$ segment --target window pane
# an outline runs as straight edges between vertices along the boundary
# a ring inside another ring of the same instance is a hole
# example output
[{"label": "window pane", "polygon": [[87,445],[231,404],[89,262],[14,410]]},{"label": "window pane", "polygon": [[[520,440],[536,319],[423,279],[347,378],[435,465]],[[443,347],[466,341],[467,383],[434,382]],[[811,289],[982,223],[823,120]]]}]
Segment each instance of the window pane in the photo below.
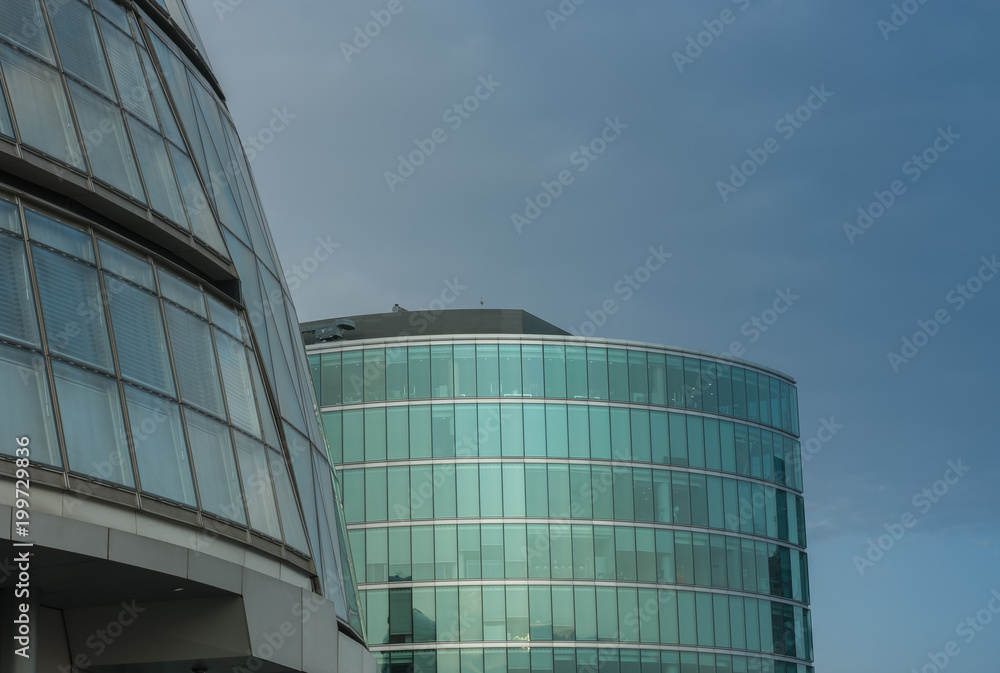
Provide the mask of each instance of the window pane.
[{"label": "window pane", "polygon": [[280,539],[281,535],[274,498],[273,488],[266,455],[267,449],[261,444],[248,438],[240,433],[235,433],[237,454],[250,522],[250,527],[271,537]]},{"label": "window pane", "polygon": [[651,471],[647,469],[641,469],[635,468],[633,472],[634,517],[636,521],[643,521],[652,522],[654,519],[654,502],[652,490],[652,478]]},{"label": "window pane", "polygon": [[147,261],[127,252],[104,240],[99,240],[98,245],[101,257],[101,265],[105,271],[109,271],[123,278],[152,291],[156,292],[156,286],[153,277],[153,268]]},{"label": "window pane", "polygon": [[655,463],[669,463],[669,444],[668,415],[666,412],[654,411],[649,412],[650,426],[651,461]]},{"label": "window pane", "polygon": [[548,486],[549,496],[549,516],[555,518],[569,518],[571,513],[571,505],[569,475],[568,465],[549,464],[548,468],[549,480]]},{"label": "window pane", "polygon": [[738,367],[733,367],[731,372],[732,376],[733,404],[733,415],[742,419],[747,419],[746,393],[746,389],[744,377],[745,369]]},{"label": "window pane", "polygon": [[545,392],[544,385],[543,347],[536,345],[521,345],[522,360],[523,396],[534,397],[543,397]]},{"label": "window pane", "polygon": [[131,133],[143,178],[148,192],[150,206],[185,230],[190,230],[184,211],[178,189],[162,137],[150,130],[132,117],[128,117],[128,127]]},{"label": "window pane", "polygon": [[260,437],[260,421],[257,414],[247,361],[247,352],[243,345],[216,329],[216,343],[226,396],[227,405],[232,423],[255,437]]},{"label": "window pane", "polygon": [[697,416],[688,416],[687,421],[687,436],[689,465],[696,467],[705,467],[704,427],[702,418]]},{"label": "window pane", "polygon": [[457,516],[461,518],[479,516],[479,465],[473,464],[458,464],[456,468],[457,510]]},{"label": "window pane", "polygon": [[[0,345],[0,425],[10,436],[7,441],[0,443],[0,454],[15,456],[13,437],[28,436],[31,442],[31,459],[42,464],[61,467],[62,461],[54,425],[54,417],[43,357],[22,349]],[[0,276],[6,270],[0,267]]]},{"label": "window pane", "polygon": [[668,398],[666,403],[670,406],[685,408],[685,400],[686,394],[684,386],[684,381],[683,358],[676,356],[667,355],[666,358],[666,371]]},{"label": "window pane", "polygon": [[428,346],[408,347],[408,382],[410,399],[425,399],[430,397],[430,354]]},{"label": "window pane", "polygon": [[[531,586],[528,588],[529,594],[530,639],[538,641],[549,641],[553,639],[552,626],[551,595],[549,586]],[[579,623],[577,629],[577,637],[579,640]]]},{"label": "window pane", "polygon": [[745,370],[745,377],[748,420],[756,422],[759,420],[758,388],[758,377],[756,372],[749,370]]},{"label": "window pane", "polygon": [[475,349],[476,355],[476,375],[477,379],[476,394],[481,397],[496,397],[500,395],[498,360],[498,345],[476,345]]},{"label": "window pane", "polygon": [[410,469],[410,496],[411,518],[416,519],[433,519],[433,498],[434,494],[432,469],[431,465],[413,465]]},{"label": "window pane", "polygon": [[610,526],[594,526],[594,540],[595,572],[597,580],[611,580],[617,578],[616,563],[616,556],[614,534],[614,528]]},{"label": "window pane", "polygon": [[26,208],[25,213],[28,234],[31,239],[93,264],[95,260],[91,235],[32,210]]},{"label": "window pane", "polygon": [[158,128],[158,124],[138,57],[135,44],[131,38],[112,28],[108,22],[100,20],[101,30],[108,52],[112,71],[122,98],[121,102],[124,108],[137,116],[151,126]]},{"label": "window pane", "polygon": [[[433,405],[432,410],[432,440],[434,457],[454,457],[456,453],[455,432],[455,411],[453,405]],[[470,406],[465,409],[470,409],[475,413],[475,406]]]},{"label": "window pane", "polygon": [[566,362],[567,396],[571,399],[587,399],[588,395],[586,350],[584,347],[566,346]]},{"label": "window pane", "polygon": [[582,586],[577,586],[571,595],[567,592],[566,599],[574,598],[575,606],[575,612],[576,640],[589,641],[594,641],[598,640],[597,604],[594,587]]},{"label": "window pane", "polygon": [[199,288],[184,280],[158,267],[157,272],[160,285],[161,294],[166,298],[196,314],[207,319],[204,301],[204,296]]},{"label": "window pane", "polygon": [[551,564],[551,576],[555,579],[570,579],[574,576],[573,553],[571,533],[571,526],[563,524],[550,524],[549,529],[549,537]]},{"label": "window pane", "polygon": [[528,524],[526,528],[527,546],[528,578],[550,578],[550,559],[549,524]]},{"label": "window pane", "polygon": [[364,472],[365,479],[364,486],[365,508],[365,521],[385,521],[387,517],[387,503],[386,468],[366,468]]},{"label": "window pane", "polygon": [[239,487],[230,432],[226,426],[194,412],[185,411],[186,418],[202,504],[204,510],[245,525],[246,519]]},{"label": "window pane", "polygon": [[612,641],[617,640],[618,632],[617,590],[613,587],[596,587],[597,601],[598,629],[598,640],[605,641]]},{"label": "window pane", "polygon": [[[570,465],[571,516],[575,518],[593,518],[593,495],[591,491],[591,470],[589,465]],[[532,493],[532,484],[528,483],[529,503]],[[535,467],[545,467],[543,466],[531,466]]]},{"label": "window pane", "polygon": [[146,201],[120,109],[110,104],[74,82],[70,82],[70,89],[94,176],[142,203]]},{"label": "window pane", "polygon": [[502,495],[503,503],[503,516],[508,517],[525,517],[525,467],[523,464],[508,463],[502,465],[503,489]]},{"label": "window pane", "polygon": [[411,551],[410,528],[406,527],[394,527],[388,529],[389,567],[389,582],[406,581],[411,580]]},{"label": "window pane", "polygon": [[571,530],[572,536],[572,548],[573,578],[578,579],[595,579],[594,527],[589,525],[574,525]]},{"label": "window pane", "polygon": [[770,398],[769,377],[763,374],[757,375],[757,392],[759,416],[761,424],[772,425]]},{"label": "window pane", "polygon": [[60,76],[54,71],[18,53],[6,45],[0,45],[0,57],[11,98],[11,103],[23,142],[36,148],[53,157],[80,169],[84,167],[81,151]]},{"label": "window pane", "polygon": [[499,372],[501,396],[507,397],[516,396],[521,396],[522,391],[521,382],[521,358],[519,345],[499,345]]},{"label": "window pane", "polygon": [[386,349],[386,359],[385,363],[386,371],[386,400],[407,400],[407,349],[403,347]]},{"label": "window pane", "polygon": [[670,413],[669,418],[670,445],[671,463],[675,465],[689,465],[689,460],[687,442],[687,437],[686,416],[680,414]]},{"label": "window pane", "polygon": [[544,353],[545,396],[551,398],[566,398],[566,359],[564,347],[560,345],[545,345]]},{"label": "window pane", "polygon": [[500,406],[502,456],[524,456],[524,426],[522,404],[505,404]]},{"label": "window pane", "polygon": [[598,348],[587,348],[589,397],[592,399],[607,400],[609,383],[608,374],[607,350]]},{"label": "window pane", "polygon": [[417,405],[409,408],[410,450],[410,458],[425,458],[432,456],[431,419],[431,407],[427,405]]},{"label": "window pane", "polygon": [[172,144],[168,144],[181,193],[193,230],[194,235],[214,250],[224,254],[226,249],[221,232],[218,226],[201,182],[189,157]]},{"label": "window pane", "polygon": [[700,377],[700,361],[692,358],[684,358],[684,371],[685,387],[686,405],[688,409],[694,409],[698,410],[702,409],[702,383]]},{"label": "window pane", "polygon": [[434,507],[434,517],[439,518],[454,518],[457,514],[456,489],[456,475],[454,466],[448,464],[440,465],[433,465]]},{"label": "window pane", "polygon": [[477,395],[476,376],[476,345],[457,345],[453,347],[454,351],[455,397],[473,397]]},{"label": "window pane", "polygon": [[386,456],[386,408],[369,408],[364,410],[364,437],[365,461],[385,460]]},{"label": "window pane", "polygon": [[31,286],[28,276],[27,260],[24,243],[19,240],[6,236],[0,236],[0,336],[38,348],[40,344],[40,335]]},{"label": "window pane", "polygon": [[219,375],[214,356],[209,325],[205,322],[171,305],[165,305],[165,310],[182,400],[217,415],[221,418],[225,418]]},{"label": "window pane", "polygon": [[615,527],[615,544],[617,579],[620,581],[636,581],[635,535],[635,529],[630,527]]},{"label": "window pane", "polygon": [[[656,564],[655,531],[649,528],[638,528],[635,530],[636,540],[637,579],[641,582],[657,582]],[[644,614],[651,616],[654,611],[645,608]]]},{"label": "window pane", "polygon": [[612,467],[603,465],[591,465],[593,509],[595,519],[614,519],[614,501],[612,489],[613,479]]},{"label": "window pane", "polygon": [[[308,553],[309,549],[294,492],[289,477],[289,471],[283,458],[277,451],[269,450],[268,454],[277,502],[286,544],[304,552]],[[363,564],[357,571],[363,574],[365,569]]]},{"label": "window pane", "polygon": [[545,405],[546,417],[546,452],[549,457],[568,457],[567,410],[566,405]]},{"label": "window pane", "polygon": [[[49,15],[63,67],[67,72],[73,74],[111,98],[115,97],[108,68],[90,9],[78,3],[54,0],[46,0],[49,10]],[[99,127],[90,127],[95,130]]]},{"label": "window pane", "polygon": [[434,542],[435,578],[439,580],[448,579],[456,579],[458,575],[458,561],[457,528],[453,525],[434,527]]},{"label": "window pane", "polygon": [[113,380],[72,366],[53,362],[53,370],[70,467],[73,471],[133,488],[135,484],[126,437],[118,386]]},{"label": "window pane", "polygon": [[110,341],[104,315],[102,295],[96,270],[81,263],[40,248],[32,249],[46,332],[50,351],[104,371],[112,371]]},{"label": "window pane", "polygon": [[3,3],[0,7],[0,35],[51,63],[53,62],[53,53],[41,7],[38,0],[10,0]]},{"label": "window pane", "polygon": [[501,452],[502,418],[499,404],[477,404],[476,413],[468,412],[470,418],[477,416],[477,426],[474,431],[479,444],[478,455],[485,457],[499,457]]},{"label": "window pane", "polygon": [[627,351],[616,349],[609,349],[608,354],[609,386],[610,390],[610,399],[614,401],[629,401],[629,393]]},{"label": "window pane", "polygon": [[590,458],[590,432],[588,407],[583,405],[568,405],[568,432],[569,456],[575,458]]},{"label": "window pane", "polygon": [[163,497],[192,506],[196,505],[191,469],[178,404],[126,385],[126,400],[140,481],[144,492]]},{"label": "window pane", "polygon": [[322,353],[320,362],[321,398],[320,402],[321,406],[342,404],[342,377],[341,354],[337,353]]},{"label": "window pane", "polygon": [[702,401],[703,409],[708,412],[714,413],[718,412],[717,368],[715,363],[705,360],[701,360],[701,374],[700,383],[702,391]]},{"label": "window pane", "polygon": [[612,454],[611,451],[611,432],[609,410],[607,407],[590,407],[589,411],[590,417],[590,432],[591,456],[595,459],[610,459]]},{"label": "window pane", "polygon": [[504,532],[504,559],[505,577],[509,579],[519,579],[527,577],[526,529],[524,524],[507,524],[503,526]]},{"label": "window pane", "polygon": [[637,410],[633,409],[630,413],[631,417],[631,459],[637,461],[649,462],[651,457],[649,412],[644,410]]},{"label": "window pane", "polygon": [[731,369],[730,365],[717,364],[717,372],[718,376],[717,380],[718,394],[719,414],[733,415],[733,411]]},{"label": "window pane", "polygon": [[441,398],[453,397],[453,365],[452,346],[431,346],[431,381],[432,397]]},{"label": "window pane", "polygon": [[480,526],[476,525],[458,525],[458,543],[459,579],[480,579],[482,575],[482,550],[480,540]]},{"label": "window pane", "polygon": [[386,434],[387,454],[388,460],[409,458],[409,413],[407,407],[390,407],[385,410],[387,427]]}]

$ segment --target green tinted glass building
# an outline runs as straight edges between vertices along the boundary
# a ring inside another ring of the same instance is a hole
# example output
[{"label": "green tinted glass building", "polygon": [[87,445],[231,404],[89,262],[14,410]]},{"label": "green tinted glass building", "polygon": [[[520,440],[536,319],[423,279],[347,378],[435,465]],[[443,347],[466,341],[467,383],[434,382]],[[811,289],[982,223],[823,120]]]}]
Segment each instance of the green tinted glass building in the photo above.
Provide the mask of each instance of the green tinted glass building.
[{"label": "green tinted glass building", "polygon": [[435,313],[399,312],[302,325],[327,438],[342,486],[350,545],[360,586],[369,644],[385,671],[455,672],[595,671],[685,673],[811,672],[812,646],[795,381],[773,370],[706,354],[643,343],[574,337],[522,311],[466,310]]}]

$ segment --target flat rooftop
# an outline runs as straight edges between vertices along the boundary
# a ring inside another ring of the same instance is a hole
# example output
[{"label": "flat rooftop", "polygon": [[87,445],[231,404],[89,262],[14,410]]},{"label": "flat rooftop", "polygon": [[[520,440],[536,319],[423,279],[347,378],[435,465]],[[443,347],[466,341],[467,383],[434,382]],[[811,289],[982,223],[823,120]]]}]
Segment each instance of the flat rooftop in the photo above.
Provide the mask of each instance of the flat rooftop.
[{"label": "flat rooftop", "polygon": [[394,312],[353,316],[302,323],[300,329],[304,344],[309,345],[322,341],[353,340],[410,336],[486,334],[546,335],[571,336],[568,332],[525,311],[518,309],[456,309],[440,311],[409,311],[403,309]]}]

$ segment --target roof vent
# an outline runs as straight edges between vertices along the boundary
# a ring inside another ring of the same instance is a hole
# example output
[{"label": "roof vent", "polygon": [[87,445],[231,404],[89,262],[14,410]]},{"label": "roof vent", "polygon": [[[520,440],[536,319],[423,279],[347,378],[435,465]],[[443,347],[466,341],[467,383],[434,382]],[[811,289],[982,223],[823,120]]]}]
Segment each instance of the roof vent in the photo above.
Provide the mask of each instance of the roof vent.
[{"label": "roof vent", "polygon": [[343,334],[338,326],[329,326],[327,327],[317,328],[315,332],[315,337],[316,341],[323,342],[338,340],[343,339]]}]

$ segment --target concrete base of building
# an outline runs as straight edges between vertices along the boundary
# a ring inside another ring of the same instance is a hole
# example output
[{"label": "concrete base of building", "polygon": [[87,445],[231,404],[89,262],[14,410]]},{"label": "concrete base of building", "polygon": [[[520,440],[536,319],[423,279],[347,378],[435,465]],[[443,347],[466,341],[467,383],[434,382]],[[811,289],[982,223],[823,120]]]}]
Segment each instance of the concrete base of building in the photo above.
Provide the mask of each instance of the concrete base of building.
[{"label": "concrete base of building", "polygon": [[82,502],[75,495],[39,485],[31,489],[26,536],[19,536],[13,482],[0,477],[0,669],[6,673],[212,673],[218,671],[229,673],[375,673],[375,660],[360,643],[339,628],[334,602],[312,592],[312,578],[299,567],[254,549],[186,525],[96,499]]}]

